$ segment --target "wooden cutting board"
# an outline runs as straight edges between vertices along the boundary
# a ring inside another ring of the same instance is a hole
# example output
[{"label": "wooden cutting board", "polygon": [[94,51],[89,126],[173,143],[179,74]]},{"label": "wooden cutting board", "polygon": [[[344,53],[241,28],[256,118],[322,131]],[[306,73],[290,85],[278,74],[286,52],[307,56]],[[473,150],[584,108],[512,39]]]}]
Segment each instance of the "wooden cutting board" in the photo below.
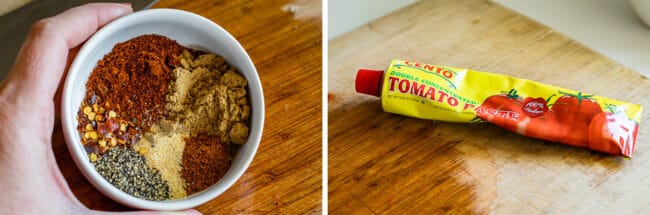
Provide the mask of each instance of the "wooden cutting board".
[{"label": "wooden cutting board", "polygon": [[[321,161],[321,109],[321,76],[322,42],[320,3],[311,0],[249,1],[222,1],[200,0],[193,1],[173,0],[162,0],[153,7],[164,8],[175,8],[194,12],[216,22],[232,34],[248,52],[257,68],[264,90],[266,110],[265,126],[261,143],[254,160],[240,180],[220,196],[196,209],[205,214],[298,214],[319,213],[321,209],[322,186]],[[134,210],[114,202],[94,188],[82,175],[72,160],[66,146],[58,121],[53,136],[53,147],[58,165],[76,197],[89,208],[99,210]]]},{"label": "wooden cutting board", "polygon": [[329,44],[328,98],[329,210],[332,214],[430,212],[518,214],[563,213],[634,213],[650,211],[650,159],[648,111],[644,113],[638,136],[636,151],[631,160],[550,142],[527,138],[489,124],[468,124],[437,122],[411,118],[382,112],[379,98],[355,93],[354,82],[356,71],[361,68],[385,69],[393,58],[494,72],[532,80],[603,96],[641,104],[650,108],[650,80],[562,35],[525,17],[486,0],[426,0],[400,10],[333,40]]}]

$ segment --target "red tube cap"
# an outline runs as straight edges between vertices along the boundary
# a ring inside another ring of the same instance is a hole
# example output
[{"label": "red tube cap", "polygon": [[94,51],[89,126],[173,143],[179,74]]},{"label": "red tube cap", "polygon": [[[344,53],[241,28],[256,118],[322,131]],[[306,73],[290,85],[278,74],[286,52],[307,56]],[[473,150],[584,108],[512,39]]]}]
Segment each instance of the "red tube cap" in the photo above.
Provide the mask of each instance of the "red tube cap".
[{"label": "red tube cap", "polygon": [[380,70],[376,70],[360,69],[357,74],[355,82],[355,86],[356,92],[375,96],[380,97],[380,89],[382,78],[384,71]]}]

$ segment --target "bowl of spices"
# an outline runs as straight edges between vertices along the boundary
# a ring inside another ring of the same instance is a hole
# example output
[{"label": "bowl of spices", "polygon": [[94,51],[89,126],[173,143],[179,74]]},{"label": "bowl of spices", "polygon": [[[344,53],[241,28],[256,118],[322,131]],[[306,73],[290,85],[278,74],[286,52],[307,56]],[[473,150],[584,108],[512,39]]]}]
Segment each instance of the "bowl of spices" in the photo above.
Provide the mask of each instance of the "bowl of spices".
[{"label": "bowl of spices", "polygon": [[264,102],[261,83],[254,65],[246,52],[233,36],[212,21],[193,13],[170,9],[153,9],[134,13],[113,21],[94,34],[79,51],[68,72],[63,90],[62,119],[65,138],[72,157],[86,178],[101,192],[120,203],[136,208],[160,210],[176,210],[194,207],[209,201],[227,190],[242,176],[254,157],[260,142],[264,121]]}]

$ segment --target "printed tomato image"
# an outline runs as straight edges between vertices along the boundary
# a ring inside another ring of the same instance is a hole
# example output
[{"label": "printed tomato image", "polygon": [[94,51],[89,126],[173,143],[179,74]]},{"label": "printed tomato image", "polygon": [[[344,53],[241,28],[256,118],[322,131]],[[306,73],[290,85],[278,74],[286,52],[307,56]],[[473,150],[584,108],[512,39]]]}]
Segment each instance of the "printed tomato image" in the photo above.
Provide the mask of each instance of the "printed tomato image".
[{"label": "printed tomato image", "polygon": [[542,98],[526,98],[522,108],[524,112],[528,117],[521,121],[518,125],[518,129],[517,133],[527,136],[537,138],[553,141],[559,141],[560,137],[567,136],[567,129],[560,129],[561,125],[553,111],[549,111],[547,101]]},{"label": "printed tomato image", "polygon": [[603,113],[602,109],[595,99],[590,98],[594,95],[583,95],[580,91],[576,94],[565,93],[560,91],[559,93],[564,95],[555,101],[551,109],[555,114],[559,122],[562,126],[558,129],[562,129],[561,133],[566,133],[566,135],[560,139],[560,142],[580,147],[588,147],[589,143],[588,135],[589,133],[589,127],[593,118],[598,114]]},{"label": "printed tomato image", "polygon": [[520,122],[518,125],[519,129],[517,133],[527,136],[535,138],[543,139],[556,142],[560,142],[561,138],[562,137],[567,135],[567,129],[560,129],[562,126],[558,120],[556,115],[551,111],[546,111],[543,115],[536,117],[528,117]]},{"label": "printed tomato image", "polygon": [[527,115],[531,117],[538,117],[544,115],[548,110],[547,101],[542,98],[526,98],[524,101],[522,109],[526,115]]},{"label": "printed tomato image", "polygon": [[476,111],[478,117],[491,123],[522,135],[537,138],[553,141],[559,141],[560,137],[567,136],[568,129],[558,129],[561,125],[553,111],[549,111],[547,103],[543,98],[529,98],[523,99],[517,95],[517,91],[513,89],[506,94],[495,95],[488,97]]},{"label": "printed tomato image", "polygon": [[588,148],[602,152],[630,157],[634,149],[638,128],[638,124],[625,115],[625,107],[619,107],[609,104],[605,105],[609,112],[604,112],[592,95],[584,95],[580,92],[573,94],[558,91],[563,95],[552,104],[546,104],[555,95],[551,95],[548,99],[530,97],[523,99],[518,95],[516,90],[512,89],[506,94],[501,94],[490,96],[475,110],[478,117],[483,120],[525,136],[563,143],[579,147]]},{"label": "printed tomato image", "polygon": [[487,98],[482,104],[482,105],[475,109],[478,117],[483,120],[499,126],[513,132],[518,132],[518,123],[527,117],[522,110],[523,101],[517,94],[516,90],[512,89],[506,94],[493,95]]},{"label": "printed tomato image", "polygon": [[612,105],[607,105],[611,112],[606,112],[596,115],[589,126],[589,148],[595,150],[612,154],[622,154],[623,156],[630,157],[634,149],[634,144],[636,140],[636,136],[638,131],[638,124],[632,120],[628,119],[623,108],[617,108]]}]

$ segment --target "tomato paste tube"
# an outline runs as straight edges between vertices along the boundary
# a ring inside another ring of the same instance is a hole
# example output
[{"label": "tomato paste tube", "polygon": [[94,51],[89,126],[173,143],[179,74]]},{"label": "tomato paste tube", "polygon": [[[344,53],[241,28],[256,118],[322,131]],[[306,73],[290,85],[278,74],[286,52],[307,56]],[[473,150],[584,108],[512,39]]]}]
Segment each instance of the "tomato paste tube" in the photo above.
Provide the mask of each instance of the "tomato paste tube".
[{"label": "tomato paste tube", "polygon": [[481,72],[472,70],[398,60],[393,60],[386,71],[360,69],[356,79],[356,91],[362,93],[381,97],[382,107],[387,112],[425,119],[454,122],[481,122],[486,121],[522,135],[590,149],[616,155],[629,157],[633,154],[642,109],[639,105],[587,94],[581,92],[548,85],[528,80],[515,78],[504,75]]}]

